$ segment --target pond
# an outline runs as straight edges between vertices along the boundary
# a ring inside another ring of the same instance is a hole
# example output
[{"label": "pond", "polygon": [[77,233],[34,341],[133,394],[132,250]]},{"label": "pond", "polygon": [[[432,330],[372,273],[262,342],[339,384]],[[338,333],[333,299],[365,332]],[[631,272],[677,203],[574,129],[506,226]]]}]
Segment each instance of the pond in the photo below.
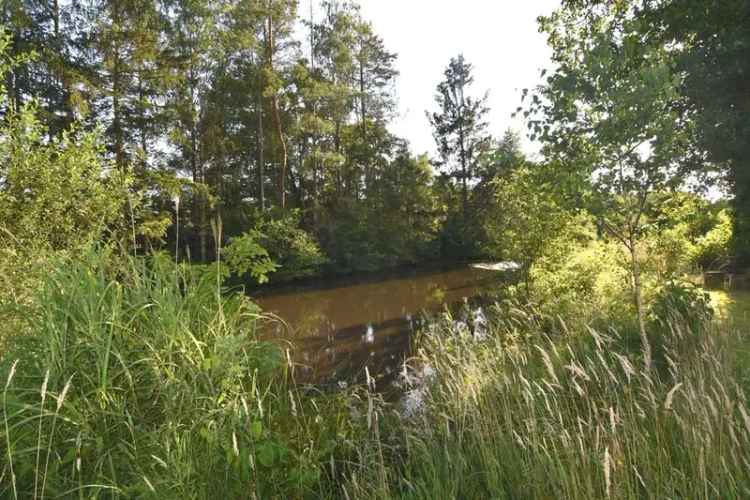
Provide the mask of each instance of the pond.
[{"label": "pond", "polygon": [[496,286],[508,278],[503,266],[474,264],[446,270],[425,272],[406,271],[397,276],[354,282],[350,279],[316,286],[269,293],[253,297],[265,312],[275,315],[279,320],[263,323],[260,337],[288,343],[295,365],[295,376],[298,381],[320,384],[339,382],[362,376],[365,366],[379,384],[386,384],[395,377],[411,347],[411,338],[425,312],[436,312],[482,295],[489,287]]}]

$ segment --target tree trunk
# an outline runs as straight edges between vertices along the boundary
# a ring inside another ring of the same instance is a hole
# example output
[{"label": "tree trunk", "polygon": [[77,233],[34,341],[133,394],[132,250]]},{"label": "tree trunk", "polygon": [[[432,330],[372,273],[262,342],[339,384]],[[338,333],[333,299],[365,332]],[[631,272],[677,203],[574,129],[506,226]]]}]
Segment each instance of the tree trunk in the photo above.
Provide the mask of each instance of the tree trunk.
[{"label": "tree trunk", "polygon": [[113,131],[115,162],[117,167],[121,170],[125,168],[124,140],[122,126],[122,111],[120,102],[123,89],[121,87],[121,69],[120,32],[121,28],[120,12],[116,1],[113,5],[112,18],[112,29],[114,38],[113,49],[113,56],[114,61],[111,75],[112,81],[112,103],[113,121],[112,125]]},{"label": "tree trunk", "polygon": [[113,72],[112,103],[113,101],[113,126],[115,161],[117,167],[122,171],[125,167],[125,161],[121,111],[120,100],[121,95],[120,80],[120,61],[119,46],[116,44]]},{"label": "tree trunk", "polygon": [[636,308],[639,331],[641,339],[644,359],[644,367],[646,371],[650,371],[652,360],[652,353],[650,344],[645,327],[645,312],[643,302],[642,293],[641,272],[640,265],[637,254],[637,244],[631,237],[628,247],[631,259],[631,269],[633,284],[633,296]]},{"label": "tree trunk", "polygon": [[[54,34],[56,42],[59,43],[59,24],[60,16],[59,1],[55,0],[53,2],[53,14]],[[58,45],[58,49],[60,48]]]},{"label": "tree trunk", "polygon": [[[194,69],[191,64],[189,72],[191,113],[190,112],[191,140],[191,167],[194,183],[200,183],[205,187],[205,170],[200,158],[199,149],[198,128],[195,105],[196,99],[196,92],[194,74]],[[207,258],[207,223],[205,194],[201,193],[199,198],[197,189],[194,198],[194,218],[197,212],[198,220],[198,225],[199,249],[201,262],[206,262]]]},{"label": "tree trunk", "polygon": [[[364,64],[360,56],[359,65],[359,79],[360,101],[362,148],[367,148],[367,134],[366,111],[366,100],[364,74]],[[365,196],[367,196],[372,180],[371,163],[368,158],[365,158],[366,165],[364,166],[365,170]]]},{"label": "tree trunk", "polygon": [[468,204],[467,170],[467,163],[463,125],[460,125],[460,154],[462,185],[462,209],[464,218],[466,217]]},{"label": "tree trunk", "polygon": [[[285,183],[286,173],[288,161],[288,152],[282,128],[278,100],[276,89],[271,89],[271,103],[275,128],[281,155],[277,189],[281,208],[286,208]],[[267,21],[267,63],[269,74],[273,74],[273,63],[274,43],[273,22],[271,10],[270,11],[271,3],[269,0],[269,9]]]},{"label": "tree trunk", "polygon": [[266,208],[265,193],[265,177],[264,138],[263,113],[263,101],[262,97],[263,89],[263,85],[262,72],[259,71],[257,107],[257,124],[256,133],[258,170],[259,191],[261,211],[264,212]]},{"label": "tree trunk", "polygon": [[[147,132],[147,120],[145,106],[139,106],[140,110],[140,144],[142,157],[141,162],[142,173],[145,175],[148,168],[148,153],[147,149],[148,145]],[[145,92],[143,86],[143,79],[142,72],[145,70],[142,68],[138,75],[138,84],[139,100],[142,104],[145,100]]]},{"label": "tree trunk", "polygon": [[[319,189],[318,184],[317,148],[318,144],[317,139],[317,134],[314,129],[311,135],[311,149],[310,147],[311,159],[310,163],[312,172],[311,192],[312,191],[311,203],[312,207],[312,225],[316,233],[319,227],[318,218],[318,193]],[[315,76],[315,60],[316,56],[315,49],[315,37],[313,7],[313,1],[310,0],[310,16],[309,20],[310,26],[310,74]],[[312,101],[312,116],[317,119],[317,103],[314,98]]]}]

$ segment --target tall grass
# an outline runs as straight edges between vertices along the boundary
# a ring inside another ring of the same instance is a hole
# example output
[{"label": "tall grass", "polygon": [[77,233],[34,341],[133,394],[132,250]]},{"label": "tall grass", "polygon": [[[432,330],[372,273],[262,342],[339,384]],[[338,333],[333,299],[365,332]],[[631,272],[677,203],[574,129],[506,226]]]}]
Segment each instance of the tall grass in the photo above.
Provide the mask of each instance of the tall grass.
[{"label": "tall grass", "polygon": [[483,332],[449,315],[429,325],[420,342],[416,364],[435,374],[423,379],[421,407],[407,414],[386,406],[369,390],[324,395],[294,386],[288,361],[278,347],[255,340],[255,327],[264,317],[244,296],[221,291],[217,266],[202,268],[174,263],[165,256],[114,258],[101,251],[62,261],[46,278],[25,313],[23,335],[10,336],[0,366],[3,388],[0,410],[0,498],[372,498],[444,499],[529,498],[750,498],[750,412],[743,386],[748,384],[748,330],[698,316],[698,322],[666,307],[664,320],[651,325],[660,363],[646,372],[628,329],[568,327],[561,317],[546,317],[532,309],[495,306]]},{"label": "tall grass", "polygon": [[1,498],[278,498],[319,496],[322,466],[346,440],[348,408],[335,399],[302,398],[288,381],[285,358],[277,346],[258,342],[254,336],[256,324],[262,318],[257,308],[241,294],[223,294],[217,286],[216,269],[177,265],[165,257],[113,259],[102,252],[92,252],[74,261],[63,262],[46,279],[26,317],[29,334],[14,337],[2,359],[3,377],[0,484]]},{"label": "tall grass", "polygon": [[[568,331],[560,321],[557,336],[547,335],[535,315],[519,311],[509,316],[505,310],[489,328],[490,336],[478,340],[465,325],[450,318],[437,324],[423,342],[419,363],[431,366],[437,374],[426,391],[421,414],[401,420],[403,427],[400,457],[389,464],[379,463],[374,453],[354,471],[347,489],[352,498],[466,499],[517,498],[750,498],[750,417],[745,392],[735,381],[739,367],[735,347],[748,341],[748,335],[704,323],[697,328],[673,316],[668,329],[661,332],[663,368],[646,372],[627,340],[614,332]],[[385,466],[386,472],[373,473]]]}]

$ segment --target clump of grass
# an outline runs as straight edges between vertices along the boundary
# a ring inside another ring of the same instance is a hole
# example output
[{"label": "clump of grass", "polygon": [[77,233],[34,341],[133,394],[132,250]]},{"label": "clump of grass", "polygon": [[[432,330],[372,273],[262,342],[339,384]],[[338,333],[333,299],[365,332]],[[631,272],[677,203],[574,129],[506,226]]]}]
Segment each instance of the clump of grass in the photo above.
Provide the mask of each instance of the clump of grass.
[{"label": "clump of grass", "polygon": [[480,339],[464,324],[446,317],[423,338],[418,362],[432,367],[437,374],[427,389],[422,413],[403,420],[402,458],[386,465],[387,474],[369,472],[383,464],[357,466],[347,487],[352,498],[509,498],[748,498],[750,494],[750,421],[746,394],[737,381],[736,346],[749,340],[744,333],[723,329],[707,321],[699,325],[679,321],[676,315],[662,333],[665,367],[644,371],[639,354],[616,331],[568,331],[560,319],[555,336],[540,327],[539,314],[519,309],[510,313],[506,307],[490,324],[487,337]]},{"label": "clump of grass", "polygon": [[166,256],[115,258],[100,250],[63,262],[45,280],[26,318],[28,334],[14,337],[2,359],[3,386],[1,439],[4,461],[0,468],[0,498],[96,498],[260,498],[318,496],[325,468],[337,453],[352,441],[347,406],[338,398],[302,397],[290,382],[285,358],[278,347],[255,340],[255,326],[262,317],[257,307],[241,294],[225,294],[217,285],[217,267],[202,268],[174,263]]}]

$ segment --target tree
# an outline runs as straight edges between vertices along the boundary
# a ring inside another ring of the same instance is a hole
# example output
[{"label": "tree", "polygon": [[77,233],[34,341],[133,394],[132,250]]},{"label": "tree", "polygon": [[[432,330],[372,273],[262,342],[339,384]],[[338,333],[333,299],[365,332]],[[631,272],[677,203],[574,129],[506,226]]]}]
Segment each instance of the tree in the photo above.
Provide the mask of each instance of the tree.
[{"label": "tree", "polygon": [[[366,259],[368,268],[413,260],[430,252],[445,215],[451,213],[458,248],[473,237],[464,230],[469,192],[480,173],[479,146],[471,134],[482,129],[483,100],[463,99],[463,89],[471,83],[470,66],[459,64],[466,73],[455,98],[462,135],[449,166],[454,176],[447,183],[428,174],[428,161],[409,156],[403,141],[387,130],[395,104],[393,89],[396,56],[363,16],[356,0],[321,1],[317,20],[311,9],[309,54],[302,54],[302,43],[295,36],[299,18],[297,0],[158,0],[93,0],[89,1],[7,0],[0,8],[1,20],[11,28],[11,54],[36,53],[8,71],[4,79],[14,109],[34,99],[43,140],[60,138],[71,122],[80,120],[83,130],[101,129],[107,157],[122,172],[132,172],[131,196],[141,202],[133,220],[148,231],[137,240],[145,246],[168,245],[179,259],[188,255],[197,262],[216,258],[220,242],[210,237],[213,222],[221,219],[225,242],[253,227],[282,219],[292,221],[353,269]],[[385,219],[411,233],[392,240]],[[418,207],[419,215],[403,212],[406,206]],[[289,220],[285,212],[299,209],[299,216]],[[442,205],[435,200],[438,191],[444,194]],[[169,221],[180,221],[165,233]]]},{"label": "tree", "polygon": [[169,93],[168,111],[172,120],[172,126],[169,131],[171,142],[175,146],[172,159],[175,170],[188,173],[194,185],[202,185],[204,189],[194,191],[191,209],[193,224],[198,237],[200,259],[205,262],[208,258],[209,206],[209,194],[205,188],[207,179],[207,167],[203,147],[203,131],[205,112],[205,97],[210,88],[212,72],[216,60],[211,56],[220,54],[216,45],[215,12],[206,2],[196,0],[180,2],[176,11],[173,15],[170,28],[171,40],[170,50],[173,54],[175,64],[172,69],[175,80]]},{"label": "tree", "polygon": [[747,117],[750,112],[750,45],[750,0],[720,0],[712,3],[710,9],[700,0],[658,2],[650,0],[645,2],[638,16],[643,34],[650,43],[658,43],[671,48],[670,53],[678,71],[684,72],[685,77],[681,84],[681,91],[686,98],[677,109],[683,114],[692,116],[697,126],[697,141],[702,150],[707,152],[711,168],[719,167],[724,173],[733,194],[734,222],[734,248],[740,265],[750,265],[750,169],[747,162],[750,157],[750,121]]},{"label": "tree", "polygon": [[[684,76],[679,86],[684,99],[675,103],[675,111],[696,123],[694,174],[705,180],[715,182],[717,172],[733,194],[734,224],[734,250],[739,266],[750,265],[750,170],[746,159],[750,156],[750,122],[747,118],[750,108],[747,96],[750,92],[750,29],[750,0],[717,0],[709,4],[701,0],[631,0],[622,4],[632,6],[634,28],[639,34],[643,43],[664,47],[677,72]],[[569,4],[590,12],[595,12],[610,5],[612,0],[568,0]]]},{"label": "tree", "polygon": [[444,74],[446,78],[438,84],[435,99],[440,111],[426,114],[433,128],[433,133],[443,165],[448,167],[451,176],[460,182],[462,190],[462,204],[464,217],[466,216],[468,204],[468,183],[472,180],[478,159],[483,151],[487,148],[489,141],[485,131],[487,125],[484,121],[488,109],[486,105],[487,96],[478,99],[467,95],[469,88],[473,82],[472,65],[465,61],[464,56],[460,55],[456,58],[452,58]]},{"label": "tree", "polygon": [[100,13],[93,37],[96,56],[91,62],[95,72],[94,104],[97,119],[108,124],[108,134],[111,150],[118,168],[123,169],[129,164],[136,163],[145,172],[152,143],[156,142],[160,127],[164,120],[158,102],[168,77],[169,65],[164,53],[163,38],[167,25],[162,13],[158,11],[156,3],[144,0],[102,0],[96,10]]},{"label": "tree", "polygon": [[569,4],[541,21],[542,29],[547,32],[558,68],[533,99],[532,110],[543,115],[529,124],[545,143],[545,152],[577,173],[590,189],[590,209],[597,214],[604,229],[627,249],[634,301],[642,341],[645,367],[651,367],[651,350],[646,331],[641,277],[642,239],[647,229],[647,217],[655,192],[669,191],[682,185],[686,178],[685,161],[691,154],[692,123],[674,111],[682,97],[679,92],[681,80],[673,71],[665,47],[642,44],[631,11],[626,4],[614,3],[593,13]]},{"label": "tree", "polygon": [[504,175],[494,177],[490,182],[492,190],[487,193],[491,198],[486,214],[480,219],[486,235],[485,251],[490,254],[518,264],[528,293],[531,288],[530,274],[532,266],[543,254],[551,241],[558,235],[566,231],[566,227],[572,222],[571,214],[560,203],[555,184],[556,177],[553,169],[548,165],[530,165],[521,162]]},{"label": "tree", "polygon": [[500,140],[495,142],[485,155],[480,158],[480,163],[478,169],[478,175],[482,181],[493,179],[494,177],[506,175],[512,170],[526,163],[526,158],[521,147],[521,140],[519,134],[511,129],[507,129]]},{"label": "tree", "polygon": [[[88,245],[103,238],[107,231],[116,235],[116,229],[124,229],[122,223],[123,208],[128,204],[130,177],[112,167],[105,156],[100,131],[84,131],[78,122],[49,138],[49,126],[39,117],[44,115],[35,101],[31,100],[19,108],[7,94],[4,86],[0,85],[0,109],[6,110],[0,125],[0,273],[4,278],[0,286],[0,296],[21,300],[15,292],[31,289],[23,285],[40,272],[39,262],[56,253],[67,254],[84,249]],[[7,53],[12,38],[6,33],[0,32],[0,82],[8,72],[23,63],[23,59]]]},{"label": "tree", "polygon": [[391,90],[391,86],[398,73],[394,66],[397,55],[386,49],[382,38],[375,34],[371,24],[360,20],[357,26],[355,35],[356,43],[355,53],[356,67],[356,94],[359,102],[358,111],[358,119],[361,132],[355,153],[357,160],[363,164],[366,191],[370,189],[374,183],[373,156],[377,154],[377,149],[372,147],[376,142],[371,140],[368,132],[371,128],[384,127],[395,105]]},{"label": "tree", "polygon": [[278,51],[279,39],[288,36],[293,28],[293,22],[296,17],[296,2],[287,0],[267,0],[264,36],[265,52],[265,88],[264,93],[270,100],[273,122],[275,130],[278,149],[279,168],[277,186],[277,191],[279,203],[282,209],[286,208],[286,182],[288,163],[288,150],[282,124],[278,93],[282,83],[274,67],[274,61]]},{"label": "tree", "polygon": [[[471,193],[470,201],[471,219],[464,222],[465,230],[470,231],[477,247],[477,253],[489,257],[515,260],[522,263],[517,257],[510,256],[501,242],[504,236],[501,227],[519,214],[508,204],[515,202],[504,198],[511,195],[522,195],[513,188],[506,193],[506,187],[515,186],[515,180],[511,179],[515,172],[526,167],[536,169],[527,160],[521,149],[520,136],[509,128],[499,141],[494,141],[486,153],[479,158],[477,170],[478,181]],[[539,189],[544,189],[540,184]]]},{"label": "tree", "polygon": [[17,109],[33,98],[38,104],[38,119],[47,126],[51,135],[58,135],[73,121],[75,111],[86,108],[83,97],[91,88],[86,84],[91,76],[90,65],[85,55],[92,26],[88,21],[92,8],[85,2],[74,2],[19,0],[5,0],[0,6],[0,23],[8,29],[11,39],[6,53],[13,57],[34,52],[35,58],[28,58],[8,69],[4,78],[8,98]]}]

